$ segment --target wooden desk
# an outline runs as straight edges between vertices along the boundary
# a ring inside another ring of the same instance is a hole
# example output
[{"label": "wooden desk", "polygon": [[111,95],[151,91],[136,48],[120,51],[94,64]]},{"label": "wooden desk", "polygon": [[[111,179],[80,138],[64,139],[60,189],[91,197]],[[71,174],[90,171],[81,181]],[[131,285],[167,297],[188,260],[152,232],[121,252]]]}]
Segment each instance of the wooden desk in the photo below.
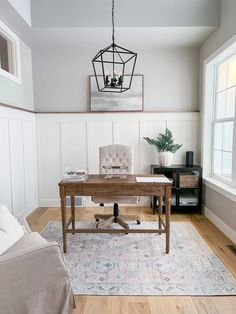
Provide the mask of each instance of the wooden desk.
[{"label": "wooden desk", "polygon": [[[140,183],[136,182],[136,177],[145,175],[127,175],[126,179],[115,178],[105,179],[103,175],[94,175],[90,174],[87,178],[85,182],[67,182],[61,181],[59,184],[61,203],[62,229],[63,235],[63,247],[65,254],[67,250],[67,233],[130,233],[166,233],[166,253],[169,253],[170,233],[170,221],[171,195],[172,183],[156,183],[152,182],[148,183]],[[160,226],[156,229],[101,229],[91,228],[89,229],[75,228],[75,196],[95,196],[99,197],[106,196],[155,196],[159,198],[158,212],[159,218],[158,224]],[[71,200],[71,216],[67,221],[66,208],[66,196],[70,196]],[[165,214],[166,218],[165,222],[161,219],[162,207],[162,201],[163,195],[165,198]],[[164,175],[153,175],[149,177],[159,177]],[[71,224],[73,227],[69,228]]]}]

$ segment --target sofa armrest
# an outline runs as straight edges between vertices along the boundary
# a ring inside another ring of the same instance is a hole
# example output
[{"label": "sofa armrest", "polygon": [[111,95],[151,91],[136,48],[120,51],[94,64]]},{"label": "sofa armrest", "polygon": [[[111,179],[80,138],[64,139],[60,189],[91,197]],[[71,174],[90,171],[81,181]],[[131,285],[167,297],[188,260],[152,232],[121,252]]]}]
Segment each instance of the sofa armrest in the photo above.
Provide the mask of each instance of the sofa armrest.
[{"label": "sofa armrest", "polygon": [[31,232],[31,230],[29,226],[25,217],[23,216],[18,216],[17,219],[20,224],[25,227],[25,228],[27,232]]},{"label": "sofa armrest", "polygon": [[56,242],[47,242],[47,243],[35,246],[34,248],[30,248],[14,251],[16,252],[6,253],[0,256],[0,272],[1,270],[2,264],[5,263],[11,262],[12,263],[17,262],[17,260],[21,261],[21,262],[29,257],[37,256],[37,254],[46,250],[46,251],[51,249],[52,250],[58,250],[58,248],[60,252],[60,247],[58,243]]},{"label": "sofa armrest", "polygon": [[42,294],[49,290],[52,291],[54,288],[64,284],[68,287],[70,286],[69,272],[64,262],[59,245],[55,242],[52,242],[43,244],[32,249],[32,248],[14,252],[0,256],[0,272],[1,284],[0,303],[2,308],[7,307],[23,300],[28,300],[33,296]]}]

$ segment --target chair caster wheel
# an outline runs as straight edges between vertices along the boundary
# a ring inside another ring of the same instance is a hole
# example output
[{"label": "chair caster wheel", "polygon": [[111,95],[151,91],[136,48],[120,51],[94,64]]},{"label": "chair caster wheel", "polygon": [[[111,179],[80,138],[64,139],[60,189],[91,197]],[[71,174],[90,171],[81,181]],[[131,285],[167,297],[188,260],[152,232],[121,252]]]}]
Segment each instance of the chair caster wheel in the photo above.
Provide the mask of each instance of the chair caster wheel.
[{"label": "chair caster wheel", "polygon": [[142,223],[141,222],[140,220],[137,220],[137,223],[138,225]]},{"label": "chair caster wheel", "polygon": [[99,222],[100,221],[97,217],[96,220],[96,222]]}]

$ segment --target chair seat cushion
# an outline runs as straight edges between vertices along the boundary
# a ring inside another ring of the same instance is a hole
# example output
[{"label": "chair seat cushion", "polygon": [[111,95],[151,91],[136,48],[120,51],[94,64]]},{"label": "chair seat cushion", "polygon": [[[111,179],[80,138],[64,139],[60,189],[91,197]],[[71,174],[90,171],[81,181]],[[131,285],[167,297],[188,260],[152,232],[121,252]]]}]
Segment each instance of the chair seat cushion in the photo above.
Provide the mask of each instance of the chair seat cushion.
[{"label": "chair seat cushion", "polygon": [[112,204],[116,203],[120,204],[118,203],[134,204],[138,203],[139,198],[135,196],[130,196],[132,197],[126,196],[127,197],[117,196],[112,196],[108,197],[93,197],[92,200],[95,203],[112,203]]},{"label": "chair seat cushion", "polygon": [[5,253],[13,253],[13,252],[21,250],[26,249],[34,248],[40,245],[47,243],[47,242],[39,233],[35,232],[29,232],[31,233],[27,233],[16,242],[12,247],[8,249]]}]

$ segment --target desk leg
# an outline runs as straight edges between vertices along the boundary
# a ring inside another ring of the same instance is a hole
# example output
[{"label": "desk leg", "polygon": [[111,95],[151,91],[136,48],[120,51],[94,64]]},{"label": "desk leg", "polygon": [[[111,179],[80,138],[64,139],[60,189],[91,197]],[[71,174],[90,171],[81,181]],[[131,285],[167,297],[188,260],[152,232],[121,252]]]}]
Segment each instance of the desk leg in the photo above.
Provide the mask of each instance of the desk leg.
[{"label": "desk leg", "polygon": [[66,198],[65,196],[61,196],[61,212],[62,224],[63,240],[63,250],[65,254],[67,251],[67,242],[66,225]]},{"label": "desk leg", "polygon": [[[162,229],[161,217],[163,204],[163,198],[164,197],[160,196],[158,198],[158,215],[159,225],[159,229]],[[160,234],[161,236],[161,233]]]},{"label": "desk leg", "polygon": [[171,197],[167,196],[166,195],[165,202],[166,200],[166,205],[165,209],[166,213],[166,251],[167,255],[169,253],[170,241],[170,218],[171,202]]},{"label": "desk leg", "polygon": [[75,228],[75,196],[73,195],[71,195],[71,208],[72,224],[72,233],[75,234],[75,230],[74,232]]},{"label": "desk leg", "polygon": [[153,207],[153,214],[154,216],[156,212],[156,208],[157,198],[155,195],[153,198],[153,205],[152,203]]}]

